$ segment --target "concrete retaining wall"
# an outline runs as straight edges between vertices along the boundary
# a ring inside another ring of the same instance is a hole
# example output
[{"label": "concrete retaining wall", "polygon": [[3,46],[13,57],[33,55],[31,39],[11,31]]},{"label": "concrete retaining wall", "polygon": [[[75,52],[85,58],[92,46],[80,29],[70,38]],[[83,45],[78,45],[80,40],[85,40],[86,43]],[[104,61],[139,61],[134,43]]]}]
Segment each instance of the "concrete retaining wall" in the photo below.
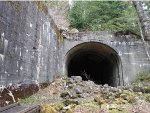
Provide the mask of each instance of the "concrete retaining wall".
[{"label": "concrete retaining wall", "polygon": [[61,50],[60,44],[58,44],[57,37],[55,29],[55,25],[49,14],[47,7],[41,3],[35,2],[0,2],[0,86],[5,85],[3,86],[7,86],[19,84],[31,84],[47,82],[52,81],[54,77],[54,75],[58,74],[58,71],[60,67],[59,60],[61,60],[60,56]]}]

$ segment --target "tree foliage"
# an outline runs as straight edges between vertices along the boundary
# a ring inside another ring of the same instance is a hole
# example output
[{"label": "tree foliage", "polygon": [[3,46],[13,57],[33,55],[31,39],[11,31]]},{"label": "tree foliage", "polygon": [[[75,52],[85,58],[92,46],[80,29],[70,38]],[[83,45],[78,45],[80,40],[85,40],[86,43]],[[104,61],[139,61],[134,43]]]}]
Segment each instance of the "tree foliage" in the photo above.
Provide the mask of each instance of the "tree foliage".
[{"label": "tree foliage", "polygon": [[74,0],[73,5],[70,9],[69,13],[70,27],[73,27],[78,29],[81,31],[91,30],[94,31],[100,30],[115,31],[119,31],[130,30],[134,32],[138,32],[139,31],[138,26],[136,21],[137,19],[137,15],[136,13],[133,5],[132,2],[128,1],[75,1]]}]

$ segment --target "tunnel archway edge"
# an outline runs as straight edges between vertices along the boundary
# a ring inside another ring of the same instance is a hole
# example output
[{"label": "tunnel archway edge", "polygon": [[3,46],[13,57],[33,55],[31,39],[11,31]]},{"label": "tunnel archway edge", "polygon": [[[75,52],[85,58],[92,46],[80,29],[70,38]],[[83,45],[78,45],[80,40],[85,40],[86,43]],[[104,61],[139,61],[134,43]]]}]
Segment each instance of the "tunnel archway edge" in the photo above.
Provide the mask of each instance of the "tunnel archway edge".
[{"label": "tunnel archway edge", "polygon": [[[104,58],[105,56],[107,60],[105,63],[108,62],[109,67],[115,68],[116,69],[111,69],[109,70],[113,72],[113,77],[111,78],[115,77],[114,81],[115,80],[117,80],[114,85],[111,86],[113,86],[124,85],[123,75],[122,64],[121,59],[117,51],[113,48],[106,44],[100,42],[96,42],[92,41],[90,42],[84,42],[76,45],[70,49],[69,50],[66,54],[65,57],[64,65],[65,73],[67,76],[71,76],[73,75],[69,75],[69,71],[68,66],[69,66],[72,59],[79,55],[80,57],[81,58],[82,58],[80,54],[83,54],[84,57],[85,53],[87,55],[88,53],[89,55],[91,51],[92,52],[94,52],[90,54],[92,55],[94,55],[94,54],[98,55],[103,58]],[[113,66],[114,63],[115,66]],[[89,50],[90,52],[88,52]],[[111,57],[110,57],[110,56],[111,54]],[[109,57],[109,58],[106,57]],[[112,64],[111,63],[112,61]]]}]

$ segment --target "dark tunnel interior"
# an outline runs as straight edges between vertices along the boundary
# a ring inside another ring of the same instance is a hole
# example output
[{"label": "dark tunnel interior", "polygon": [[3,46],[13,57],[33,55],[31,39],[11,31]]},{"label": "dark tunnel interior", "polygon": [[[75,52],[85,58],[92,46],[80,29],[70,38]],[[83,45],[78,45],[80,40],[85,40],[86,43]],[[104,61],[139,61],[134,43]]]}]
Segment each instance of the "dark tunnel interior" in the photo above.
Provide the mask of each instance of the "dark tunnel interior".
[{"label": "dark tunnel interior", "polygon": [[74,76],[81,76],[83,80],[91,80],[95,82],[97,84],[103,84],[101,85],[107,84],[111,86],[116,86],[120,84],[119,69],[119,57],[115,51],[109,47],[104,44],[94,42],[90,42],[88,43],[84,43],[77,46],[72,49],[68,52],[66,66],[67,70],[67,74],[69,77]]}]

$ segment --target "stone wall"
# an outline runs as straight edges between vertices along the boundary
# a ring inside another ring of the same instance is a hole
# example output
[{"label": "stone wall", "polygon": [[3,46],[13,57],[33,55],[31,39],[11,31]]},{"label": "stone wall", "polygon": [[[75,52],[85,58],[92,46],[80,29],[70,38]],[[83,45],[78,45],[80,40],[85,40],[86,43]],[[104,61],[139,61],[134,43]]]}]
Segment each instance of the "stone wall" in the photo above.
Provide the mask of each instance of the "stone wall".
[{"label": "stone wall", "polygon": [[24,1],[20,2],[2,2],[1,0],[0,5],[0,91],[1,91],[6,87],[13,87],[17,88],[21,86],[23,84],[40,84],[49,82],[53,80],[58,73],[60,69],[61,65],[59,63],[62,58],[61,57],[61,44],[58,44],[57,36],[56,31],[56,26],[51,18],[49,14],[48,8],[41,2],[28,2]]}]

